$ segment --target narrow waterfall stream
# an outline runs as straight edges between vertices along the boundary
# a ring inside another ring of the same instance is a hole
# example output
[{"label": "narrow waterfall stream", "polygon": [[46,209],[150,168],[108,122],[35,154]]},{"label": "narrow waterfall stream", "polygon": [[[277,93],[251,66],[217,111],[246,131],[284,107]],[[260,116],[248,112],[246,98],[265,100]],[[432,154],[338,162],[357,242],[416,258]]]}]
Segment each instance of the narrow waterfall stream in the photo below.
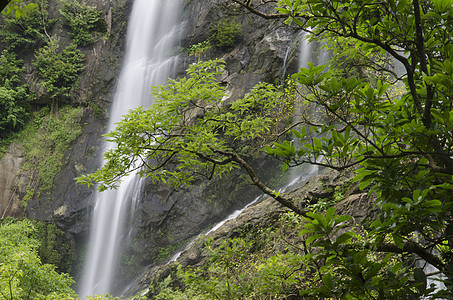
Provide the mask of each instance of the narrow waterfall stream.
[{"label": "narrow waterfall stream", "polygon": [[[135,0],[133,6],[128,27],[125,57],[110,115],[108,130],[112,130],[123,115],[133,108],[152,105],[151,86],[165,83],[176,64],[178,58],[170,55],[179,35],[181,25],[178,21],[179,0]],[[128,230],[124,229],[127,219],[131,218],[136,202],[141,196],[141,180],[136,173],[125,178],[117,189],[96,193],[93,200],[95,205],[92,217],[88,248],[80,285],[79,293],[82,299],[90,294],[115,293],[120,287],[112,284],[117,276],[115,271],[118,265],[118,254],[121,246],[125,240],[125,234]],[[105,142],[104,152],[108,150],[110,146]]]}]

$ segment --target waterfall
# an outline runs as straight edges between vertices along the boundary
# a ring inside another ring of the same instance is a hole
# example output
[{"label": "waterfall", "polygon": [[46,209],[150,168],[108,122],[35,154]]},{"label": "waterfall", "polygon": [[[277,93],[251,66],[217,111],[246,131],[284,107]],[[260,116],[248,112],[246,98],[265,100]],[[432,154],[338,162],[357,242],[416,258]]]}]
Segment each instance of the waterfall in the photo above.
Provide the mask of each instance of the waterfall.
[{"label": "waterfall", "polygon": [[[316,66],[328,63],[330,53],[326,51],[320,42],[315,41],[310,42],[309,39],[310,33],[303,31],[297,37],[299,44],[299,61],[298,65],[299,69],[304,68],[309,68],[308,64],[309,62]],[[305,181],[314,175],[318,174],[320,171],[318,166],[314,165],[302,164],[304,165],[297,166],[290,169],[290,180],[294,181],[295,180]],[[304,105],[303,106],[301,101],[296,101],[293,120],[295,124],[300,121],[302,114],[309,114],[312,119],[317,119],[319,115],[315,107]],[[300,93],[305,93],[306,89],[300,85],[298,87]],[[301,146],[296,138],[292,141],[295,144],[296,148]],[[318,158],[318,162],[322,160],[322,158]],[[300,129],[300,127],[296,127],[296,129]],[[303,175],[301,180],[301,173]]]},{"label": "waterfall", "polygon": [[[170,55],[182,26],[176,21],[179,8],[179,0],[134,0],[127,33],[125,57],[111,111],[108,131],[113,130],[123,114],[127,113],[131,109],[152,104],[151,89],[153,85],[165,84],[177,61],[177,57]],[[116,276],[115,271],[118,265],[118,255],[120,247],[125,241],[125,223],[133,218],[132,214],[136,203],[141,195],[141,180],[137,174],[132,174],[125,178],[117,189],[96,193],[93,199],[94,203],[88,248],[80,285],[80,295],[82,299],[90,294],[113,293],[120,287],[113,288],[113,282]],[[103,150],[107,151],[111,146],[105,143]]]},{"label": "waterfall", "polygon": [[312,58],[312,45],[314,45],[308,41],[309,33],[305,32],[302,32],[299,37],[300,41],[299,50],[299,69],[302,68],[308,68],[308,62],[313,62],[311,58]]}]

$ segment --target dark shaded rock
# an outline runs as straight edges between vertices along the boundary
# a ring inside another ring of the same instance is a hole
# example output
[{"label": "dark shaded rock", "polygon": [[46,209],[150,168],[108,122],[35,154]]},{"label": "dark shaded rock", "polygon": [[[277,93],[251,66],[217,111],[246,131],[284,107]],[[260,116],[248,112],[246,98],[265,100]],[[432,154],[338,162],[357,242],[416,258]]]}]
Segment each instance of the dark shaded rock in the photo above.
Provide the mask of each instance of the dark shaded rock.
[{"label": "dark shaded rock", "polygon": [[282,80],[284,76],[292,73],[297,70],[297,51],[293,51],[298,45],[297,31],[279,21],[270,21],[249,13],[232,2],[217,0],[213,1],[203,0],[199,1],[185,1],[184,17],[188,20],[181,45],[185,49],[201,42],[209,40],[210,29],[221,20],[232,19],[242,25],[242,39],[235,47],[227,51],[211,48],[199,56],[195,55],[184,58],[184,69],[177,72],[181,74],[189,63],[195,62],[199,59],[209,59],[220,58],[226,61],[227,69],[224,79],[230,99],[236,99],[241,97],[260,81],[273,82]]},{"label": "dark shaded rock", "polygon": [[[109,35],[107,39],[99,38],[92,47],[82,48],[87,64],[76,88],[71,91],[71,103],[86,106],[82,119],[83,133],[65,155],[61,172],[56,176],[53,191],[30,200],[27,209],[27,216],[41,220],[52,220],[67,232],[73,234],[78,242],[79,250],[83,248],[89,225],[94,189],[78,185],[74,180],[77,176],[94,171],[100,164],[102,137],[107,119],[107,112],[111,103],[123,55],[124,41],[132,0],[88,0],[88,4],[97,6],[103,13]],[[182,11],[186,24],[179,50],[181,58],[175,76],[181,76],[190,63],[203,59],[221,58],[227,62],[227,69],[222,79],[231,100],[241,97],[260,81],[275,82],[294,71],[297,65],[297,31],[277,21],[268,21],[250,14],[228,1],[218,0],[205,0],[193,1],[185,0]],[[197,183],[190,188],[173,189],[161,184],[145,182],[144,195],[140,202],[136,219],[131,221],[135,237],[127,249],[132,257],[122,268],[126,276],[136,275],[143,265],[153,266],[181,248],[192,238],[230,213],[250,202],[262,192],[251,186],[246,176],[239,172],[221,180]],[[241,42],[228,51],[212,48],[199,56],[188,56],[186,49],[192,45],[208,40],[211,27],[224,18],[232,18],[242,25],[243,30]],[[277,162],[263,160],[254,154],[255,168],[260,171],[261,178],[268,182],[279,177]],[[28,82],[38,94],[41,104],[51,103],[39,84],[31,67],[33,54],[26,58]],[[60,19],[51,33],[58,37],[62,45],[67,45],[71,40]],[[49,0],[50,16],[55,18],[62,3],[55,0]],[[21,190],[16,196],[20,200],[26,195]],[[186,259],[197,261],[196,254]]]},{"label": "dark shaded rock", "polygon": [[[135,237],[126,251],[129,257],[134,257],[133,261],[129,260],[125,266],[123,274],[130,276],[136,276],[140,270],[139,266],[152,266],[165,260],[189,243],[191,239],[223,219],[232,212],[245,206],[262,193],[259,189],[252,185],[247,175],[243,174],[240,169],[222,179],[197,183],[190,187],[175,189],[160,183],[146,182],[144,195],[140,202],[139,208],[133,226],[134,230],[133,235]],[[262,159],[254,162],[262,178],[272,185],[272,175],[278,174],[279,167],[275,161]]]},{"label": "dark shaded rock", "polygon": [[[166,278],[170,275],[174,275],[176,271],[177,265],[187,268],[196,268],[208,263],[206,250],[204,248],[204,240],[210,239],[212,248],[218,247],[221,243],[227,239],[236,237],[245,236],[260,227],[265,228],[272,225],[275,220],[284,212],[289,211],[273,199],[269,198],[247,208],[236,218],[228,221],[217,230],[197,239],[186,248],[181,254],[176,262],[160,265],[156,265],[145,271],[137,282],[134,289],[130,291],[131,295],[140,291],[145,290],[150,286],[155,287]],[[336,204],[337,213],[351,215],[355,220],[355,222],[359,224],[367,218],[372,218],[376,215],[372,204],[375,199],[373,195],[369,195],[359,190],[353,185],[349,184],[354,173],[348,172],[341,173],[334,171],[330,171],[325,174],[315,176],[300,187],[289,192],[288,195],[294,199],[304,199],[305,195],[331,195],[325,191],[331,190],[333,186],[343,188],[351,193],[344,197],[346,198]],[[155,290],[149,292],[148,296],[152,299],[154,294],[159,291]],[[171,283],[176,285],[181,284],[177,282]],[[298,231],[293,234],[298,236]]]}]

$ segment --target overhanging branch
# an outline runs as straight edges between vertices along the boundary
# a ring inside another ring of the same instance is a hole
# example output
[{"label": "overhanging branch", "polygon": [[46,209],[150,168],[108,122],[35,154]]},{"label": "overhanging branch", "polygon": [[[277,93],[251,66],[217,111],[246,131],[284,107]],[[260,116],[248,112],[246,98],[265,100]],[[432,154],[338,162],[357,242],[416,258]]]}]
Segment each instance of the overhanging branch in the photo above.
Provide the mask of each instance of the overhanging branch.
[{"label": "overhanging branch", "polygon": [[2,10],[9,4],[10,0],[0,0],[0,11],[4,11]]},{"label": "overhanging branch", "polygon": [[251,166],[243,159],[237,154],[233,152],[217,150],[215,149],[211,149],[215,152],[229,157],[229,160],[233,161],[237,163],[246,171],[253,183],[255,185],[263,192],[268,195],[275,199],[279,203],[295,212],[295,213],[305,216],[306,211],[295,205],[295,204],[292,200],[281,195],[268,187],[260,180]]},{"label": "overhanging branch", "polygon": [[266,19],[279,19],[286,18],[289,16],[285,14],[269,14],[258,10],[250,5],[250,1],[244,1],[246,2],[239,0],[231,0],[234,2],[240,5],[248,10],[252,13]]},{"label": "overhanging branch", "polygon": [[407,252],[417,254],[421,258],[432,265],[440,270],[443,270],[444,265],[440,258],[430,252],[420,244],[413,241],[407,241],[404,245],[403,249],[400,248],[393,244],[384,243],[376,248],[376,251],[381,252],[388,252],[400,254]]}]

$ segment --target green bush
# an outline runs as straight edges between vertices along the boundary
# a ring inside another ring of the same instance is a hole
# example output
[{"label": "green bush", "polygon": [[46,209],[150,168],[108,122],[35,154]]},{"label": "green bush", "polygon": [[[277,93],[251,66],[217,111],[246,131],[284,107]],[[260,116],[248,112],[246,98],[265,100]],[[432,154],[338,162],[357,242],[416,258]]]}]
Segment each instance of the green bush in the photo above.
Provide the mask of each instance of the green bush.
[{"label": "green bush", "polygon": [[77,49],[75,44],[71,44],[62,51],[59,51],[59,46],[55,40],[52,40],[48,45],[38,50],[35,56],[34,66],[36,69],[38,76],[42,79],[41,83],[49,94],[52,99],[56,98],[63,99],[69,97],[71,89],[77,81],[85,66],[85,56],[81,51]]},{"label": "green bush", "polygon": [[188,51],[189,56],[194,55],[199,55],[212,48],[211,42],[208,40],[202,42],[195,44],[194,44],[187,48],[187,53]]},{"label": "green bush", "polygon": [[4,50],[0,56],[0,138],[6,138],[11,132],[16,131],[21,128],[25,124],[29,114],[29,110],[30,94],[29,94],[27,85],[20,85],[20,81],[19,76],[24,70],[22,66],[22,60],[17,60],[15,54]]},{"label": "green bush", "polygon": [[75,0],[66,0],[60,12],[64,23],[70,30],[70,35],[78,46],[85,47],[90,45],[94,42],[96,33],[103,33],[106,29],[106,24],[101,16],[101,12],[97,10],[95,6],[87,6],[85,2],[79,2]]},{"label": "green bush", "polygon": [[212,44],[216,47],[224,50],[228,50],[234,47],[234,46],[240,39],[242,35],[242,28],[240,24],[233,20],[222,20],[211,28],[211,33],[210,40]]},{"label": "green bush", "polygon": [[41,46],[49,40],[47,32],[52,29],[55,24],[55,20],[49,19],[47,9],[47,1],[43,0],[44,1],[37,1],[38,4],[30,7],[25,14],[21,14],[20,18],[16,18],[14,14],[12,14],[4,19],[5,24],[0,30],[0,36],[2,43],[5,43],[9,49],[14,49],[15,52],[26,51]]},{"label": "green bush", "polygon": [[13,219],[2,220],[0,224],[0,263],[1,268],[0,277],[0,294],[3,299],[48,299],[48,297],[55,297],[52,299],[66,299],[75,298],[76,294],[70,287],[74,282],[68,274],[60,274],[55,271],[55,266],[48,264],[43,264],[38,254],[38,250],[40,246],[40,240],[36,237],[37,229],[31,220],[17,221]]}]

